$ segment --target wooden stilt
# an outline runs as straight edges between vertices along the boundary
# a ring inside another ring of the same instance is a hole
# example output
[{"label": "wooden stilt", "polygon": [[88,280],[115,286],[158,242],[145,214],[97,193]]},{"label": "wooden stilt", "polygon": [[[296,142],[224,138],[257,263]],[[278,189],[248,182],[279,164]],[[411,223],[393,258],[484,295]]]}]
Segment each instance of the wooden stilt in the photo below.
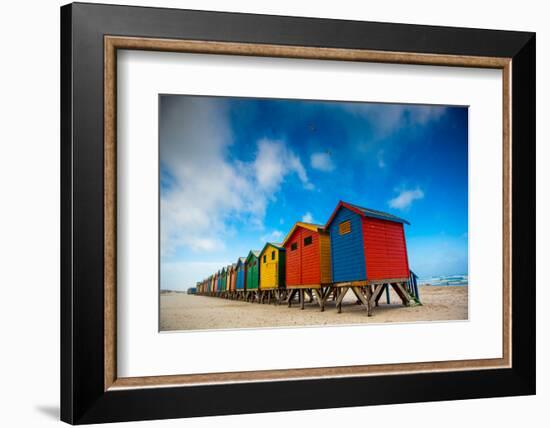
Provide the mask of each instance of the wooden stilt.
[{"label": "wooden stilt", "polygon": [[385,284],[376,284],[375,286],[374,284],[374,289],[372,295],[369,300],[369,303],[373,306],[378,306],[378,301],[380,298],[384,289]]},{"label": "wooden stilt", "polygon": [[401,299],[404,306],[409,306],[410,304],[410,298],[402,283],[391,283],[392,286],[398,295]]},{"label": "wooden stilt", "polygon": [[352,289],[352,290],[358,299],[365,307],[367,311],[367,315],[370,316],[372,315],[371,307],[371,303],[369,298],[370,293],[370,290],[367,286],[367,298],[363,293],[361,287],[355,286],[350,288]]},{"label": "wooden stilt", "polygon": [[[380,292],[377,295],[375,299],[375,306],[379,306],[379,301],[382,296],[383,293],[386,287],[385,288],[385,284],[381,284]],[[376,286],[375,289],[376,291]]]},{"label": "wooden stilt", "polygon": [[304,308],[304,290],[302,289],[300,289],[299,292],[300,305],[300,309],[303,310]]},{"label": "wooden stilt", "polygon": [[367,300],[369,303],[367,309],[367,313],[369,317],[372,316],[373,306],[372,302],[371,304],[372,297],[374,293],[373,289],[370,285],[367,289],[367,293],[366,296]]},{"label": "wooden stilt", "polygon": [[279,290],[278,291],[278,302],[277,304],[279,305],[284,301],[286,300],[286,290],[282,289],[281,289]]},{"label": "wooden stilt", "polygon": [[340,313],[341,313],[341,309],[342,301],[349,288],[350,287],[344,286],[346,287],[338,287],[338,291],[337,293],[338,295],[336,300],[337,312]]},{"label": "wooden stilt", "polygon": [[325,290],[324,295],[322,299],[322,310],[324,310],[324,307],[327,300],[329,296],[333,295],[334,291],[334,287],[330,286]]},{"label": "wooden stilt", "polygon": [[292,289],[289,294],[288,297],[288,307],[291,307],[292,301],[295,295],[298,290],[294,289]]},{"label": "wooden stilt", "polygon": [[313,294],[315,294],[321,312],[325,311],[324,310],[324,301],[322,297],[322,289],[313,289]]}]

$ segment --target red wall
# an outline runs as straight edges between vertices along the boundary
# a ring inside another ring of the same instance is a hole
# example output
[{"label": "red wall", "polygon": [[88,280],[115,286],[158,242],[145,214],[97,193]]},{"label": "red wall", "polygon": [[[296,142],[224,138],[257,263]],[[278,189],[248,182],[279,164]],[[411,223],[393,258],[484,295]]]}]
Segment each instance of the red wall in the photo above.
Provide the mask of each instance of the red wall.
[{"label": "red wall", "polygon": [[[320,284],[321,280],[320,275],[320,246],[318,233],[305,229],[301,229],[302,259],[302,284],[310,285],[311,284]],[[312,237],[312,243],[307,246],[303,246],[303,242],[306,237]]]},{"label": "red wall", "polygon": [[367,276],[368,280],[381,279],[404,278],[409,277],[409,270],[407,252],[403,226],[401,223],[392,222],[368,217],[363,217],[363,239]]},{"label": "red wall", "polygon": [[[300,285],[301,275],[301,265],[300,261],[301,257],[300,234],[301,229],[297,228],[294,232],[290,239],[286,242],[285,246],[286,258],[286,270],[285,278],[287,286],[294,285]],[[291,244],[297,242],[298,247],[295,251],[291,251]]]},{"label": "red wall", "polygon": [[[317,232],[312,231],[298,227],[294,232],[289,240],[285,243],[286,257],[286,285],[289,286],[319,284],[321,280],[320,265],[320,248],[319,237]],[[313,240],[312,244],[304,247],[303,242],[305,238],[311,236]],[[295,251],[291,251],[291,246],[295,241],[299,246]]]}]

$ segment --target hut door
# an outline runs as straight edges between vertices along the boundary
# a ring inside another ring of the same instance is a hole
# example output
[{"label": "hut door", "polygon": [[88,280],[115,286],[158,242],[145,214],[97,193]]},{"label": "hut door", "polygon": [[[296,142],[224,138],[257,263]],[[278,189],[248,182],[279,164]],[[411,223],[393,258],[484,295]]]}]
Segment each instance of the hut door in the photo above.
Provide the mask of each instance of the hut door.
[{"label": "hut door", "polygon": [[278,284],[277,266],[277,262],[268,262],[261,267],[266,269],[265,276],[262,277],[266,279],[267,284],[265,284],[269,287],[270,286],[276,287]]}]

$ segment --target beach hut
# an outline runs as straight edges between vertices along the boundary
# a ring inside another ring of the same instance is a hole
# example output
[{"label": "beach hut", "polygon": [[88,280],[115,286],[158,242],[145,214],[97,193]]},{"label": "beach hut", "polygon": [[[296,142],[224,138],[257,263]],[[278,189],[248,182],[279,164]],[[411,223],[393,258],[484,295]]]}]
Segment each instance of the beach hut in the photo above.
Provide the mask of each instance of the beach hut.
[{"label": "beach hut", "polygon": [[226,267],[223,267],[221,270],[220,276],[221,278],[220,282],[221,282],[220,286],[220,290],[219,290],[221,294],[225,293],[226,289],[227,278],[227,274]]},{"label": "beach hut", "polygon": [[234,263],[228,266],[227,283],[227,296],[228,298],[232,298],[234,297],[235,285],[235,265]]},{"label": "beach hut", "polygon": [[215,294],[217,289],[218,289],[218,272],[214,272],[214,274],[213,278],[214,278],[212,282],[212,290],[210,290],[210,294]]},{"label": "beach hut", "polygon": [[308,294],[311,298],[314,293],[322,312],[324,308],[324,304],[332,282],[331,268],[330,237],[322,225],[300,222],[296,222],[282,243],[286,251],[286,287],[288,291],[288,303],[290,307],[293,298],[298,294],[302,310],[304,303],[304,295]]},{"label": "beach hut", "polygon": [[223,280],[222,274],[222,270],[221,268],[218,272],[218,280],[216,290],[216,296],[217,296],[221,293]]},{"label": "beach hut", "polygon": [[265,299],[270,304],[272,296],[279,303],[281,296],[280,291],[285,289],[285,248],[279,243],[266,243],[264,247],[260,252],[259,257],[260,274],[259,291],[259,296],[261,304]]},{"label": "beach hut", "polygon": [[223,272],[223,280],[222,284],[223,286],[222,293],[222,297],[224,297],[227,295],[227,291],[229,284],[229,267],[227,266],[225,266],[222,268]]},{"label": "beach hut", "polygon": [[341,309],[341,302],[347,291],[351,289],[355,294],[358,300],[366,306],[368,314],[371,315],[371,308],[378,302],[383,290],[389,286],[393,287],[406,306],[410,303],[410,297],[405,287],[410,275],[404,229],[404,224],[409,224],[407,221],[391,214],[340,201],[324,227],[330,235],[331,262],[333,287],[338,288],[336,302],[339,313]]},{"label": "beach hut", "polygon": [[245,261],[246,265],[246,283],[245,300],[249,300],[253,301],[256,297],[259,286],[260,277],[259,274],[260,267],[259,266],[259,251],[251,250],[250,251]]},{"label": "beach hut", "polygon": [[236,264],[236,287],[237,298],[244,298],[244,294],[246,285],[246,257],[240,257]]},{"label": "beach hut", "polygon": [[229,297],[231,288],[231,265],[227,265],[225,269],[226,269],[226,288],[225,297]]}]

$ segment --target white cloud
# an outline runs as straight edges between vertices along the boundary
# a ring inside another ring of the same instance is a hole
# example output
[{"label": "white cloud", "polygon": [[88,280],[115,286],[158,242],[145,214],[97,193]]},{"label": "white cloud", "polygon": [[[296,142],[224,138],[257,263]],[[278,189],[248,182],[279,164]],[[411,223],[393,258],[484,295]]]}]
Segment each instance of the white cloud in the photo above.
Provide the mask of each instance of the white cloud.
[{"label": "white cloud", "polygon": [[348,103],[342,105],[345,110],[352,113],[363,117],[376,126],[377,131],[382,134],[387,134],[392,133],[404,127],[409,127],[413,125],[425,125],[432,121],[438,120],[444,113],[446,109],[444,106],[393,104]]},{"label": "white cloud", "polygon": [[274,230],[268,234],[264,235],[260,237],[260,241],[263,243],[270,242],[279,242],[280,239],[284,237],[284,233],[282,231],[278,230]]},{"label": "white cloud", "polygon": [[296,176],[306,190],[314,188],[298,156],[286,147],[284,142],[264,139],[257,142],[255,158],[248,164],[236,161],[228,162],[227,155],[233,142],[225,104],[221,101],[213,102],[209,99],[194,97],[180,97],[173,96],[161,98],[160,133],[161,140],[160,155],[162,167],[170,175],[169,186],[161,193],[161,249],[163,258],[171,256],[180,248],[187,248],[200,253],[208,252],[214,253],[223,251],[226,238],[234,233],[234,222],[242,222],[261,230],[269,201],[273,199],[286,178],[292,175]]},{"label": "white cloud", "polygon": [[335,168],[329,153],[325,152],[319,152],[311,154],[310,161],[312,167],[318,170],[326,172],[330,172]]},{"label": "white cloud", "polygon": [[169,254],[181,246],[186,246],[195,251],[212,251],[223,246],[223,241],[219,239],[224,228],[224,213],[236,209],[239,203],[250,205],[251,201],[244,200],[240,195],[245,194],[250,187],[232,168],[223,162],[223,152],[231,142],[228,124],[224,118],[223,107],[200,102],[198,98],[163,97],[161,101],[160,130],[161,143],[160,152],[162,166],[171,176],[171,186],[161,194],[161,241],[163,257]]},{"label": "white cloud", "polygon": [[416,189],[403,190],[394,198],[388,201],[389,206],[396,209],[404,210],[409,208],[415,200],[421,199],[424,197],[424,193],[421,189],[417,187]]},{"label": "white cloud", "polygon": [[257,142],[257,154],[253,166],[255,173],[257,182],[261,190],[268,192],[272,192],[277,191],[287,175],[296,174],[305,189],[313,189],[314,187],[309,181],[306,171],[299,157],[289,150],[283,142],[278,140],[270,140],[264,138]]},{"label": "white cloud", "polygon": [[354,144],[358,151],[374,160],[380,169],[384,169],[392,165],[397,158],[409,149],[409,142],[407,138],[401,139],[398,144],[390,138],[404,129],[409,130],[422,127],[439,120],[445,113],[446,107],[442,106],[391,104],[346,103],[341,106],[345,111],[362,119],[367,124],[366,128],[369,132],[365,134],[364,138],[358,137]]},{"label": "white cloud", "polygon": [[378,165],[380,169],[382,169],[386,167],[386,164],[384,158],[384,152],[383,150],[379,150],[377,155]]},{"label": "white cloud", "polygon": [[302,217],[302,221],[308,223],[314,223],[314,220],[312,214],[310,212],[306,212]]}]

